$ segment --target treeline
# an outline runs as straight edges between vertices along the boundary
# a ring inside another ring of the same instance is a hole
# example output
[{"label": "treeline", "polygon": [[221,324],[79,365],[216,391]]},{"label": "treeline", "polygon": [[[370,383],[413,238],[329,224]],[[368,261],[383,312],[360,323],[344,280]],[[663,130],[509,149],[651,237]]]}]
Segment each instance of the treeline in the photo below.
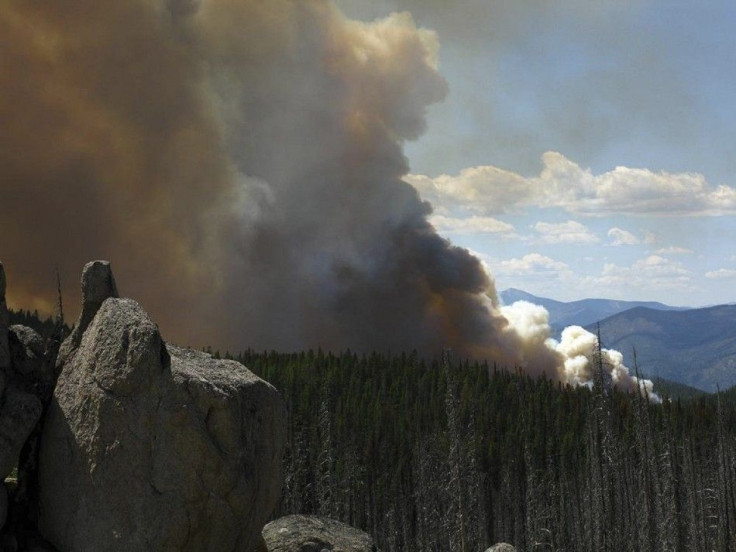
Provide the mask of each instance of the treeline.
[{"label": "treeline", "polygon": [[425,362],[415,354],[393,355],[307,352],[296,354],[258,353],[247,351],[237,359],[281,390],[289,407],[289,441],[284,461],[285,479],[283,497],[276,516],[299,512],[329,516],[370,531],[383,551],[483,551],[491,543],[506,540],[522,550],[640,552],[736,550],[736,394],[732,389],[728,394],[653,405],[640,397],[625,395],[600,384],[593,389],[564,387],[557,383],[500,370],[486,364],[445,361]]},{"label": "treeline", "polygon": [[49,317],[42,319],[37,310],[32,311],[20,309],[18,310],[8,309],[10,325],[23,325],[33,329],[46,339],[61,331],[63,335],[68,335],[72,329],[57,317]]}]

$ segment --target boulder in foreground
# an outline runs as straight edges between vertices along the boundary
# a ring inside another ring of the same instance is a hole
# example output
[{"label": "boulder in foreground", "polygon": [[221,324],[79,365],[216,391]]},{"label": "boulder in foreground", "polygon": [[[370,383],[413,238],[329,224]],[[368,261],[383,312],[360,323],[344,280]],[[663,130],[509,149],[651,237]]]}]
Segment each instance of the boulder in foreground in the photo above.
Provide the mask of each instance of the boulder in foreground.
[{"label": "boulder in foreground", "polygon": [[299,515],[289,515],[268,523],[263,530],[263,536],[268,552],[321,552],[325,550],[332,552],[377,552],[377,548],[371,536],[364,532],[343,523],[327,518]]},{"label": "boulder in foreground", "polygon": [[135,551],[252,551],[262,527],[279,497],[281,456],[285,439],[285,409],[277,390],[238,363],[213,359],[210,355],[166,345],[156,325],[135,301],[118,298],[111,272],[92,263],[85,268],[84,290],[94,290],[94,297],[87,298],[77,331],[65,342],[57,371],[61,372],[44,426],[40,463],[40,531],[46,538],[63,552]]},{"label": "boulder in foreground", "polygon": [[485,552],[516,552],[516,548],[510,544],[506,543],[497,543],[486,550]]}]

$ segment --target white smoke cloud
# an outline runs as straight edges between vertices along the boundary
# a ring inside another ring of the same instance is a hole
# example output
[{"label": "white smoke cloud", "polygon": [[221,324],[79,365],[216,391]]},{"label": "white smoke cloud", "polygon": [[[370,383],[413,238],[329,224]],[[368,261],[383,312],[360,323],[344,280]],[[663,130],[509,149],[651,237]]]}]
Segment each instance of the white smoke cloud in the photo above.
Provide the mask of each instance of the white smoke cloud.
[{"label": "white smoke cloud", "polygon": [[[580,326],[571,326],[564,329],[559,342],[551,338],[548,313],[544,307],[524,301],[519,301],[507,306],[501,307],[500,311],[509,322],[511,328],[522,337],[525,348],[521,353],[526,361],[527,346],[532,355],[536,355],[540,347],[544,347],[557,354],[558,362],[555,377],[563,383],[573,386],[592,386],[594,381],[595,357],[598,347],[598,337]],[[652,380],[640,379],[630,373],[630,369],[623,364],[623,355],[617,350],[601,349],[601,366],[605,373],[609,376],[614,387],[629,393],[639,392],[654,402],[661,402],[660,397],[654,392]]]}]

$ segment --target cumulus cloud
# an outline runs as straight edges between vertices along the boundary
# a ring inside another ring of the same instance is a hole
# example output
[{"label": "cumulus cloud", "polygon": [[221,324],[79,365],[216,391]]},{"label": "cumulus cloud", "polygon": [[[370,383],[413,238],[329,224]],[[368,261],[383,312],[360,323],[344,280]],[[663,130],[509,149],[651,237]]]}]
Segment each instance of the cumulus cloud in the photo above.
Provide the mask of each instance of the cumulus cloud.
[{"label": "cumulus cloud", "polygon": [[518,276],[541,276],[558,278],[572,273],[569,265],[538,253],[531,253],[519,258],[514,258],[498,262],[492,264],[492,269],[495,274],[499,276],[511,277]]},{"label": "cumulus cloud", "polygon": [[537,241],[547,244],[591,244],[600,242],[600,239],[586,227],[577,221],[570,220],[563,223],[553,223],[539,222],[534,225],[534,230],[541,235]]},{"label": "cumulus cloud", "polygon": [[429,220],[438,231],[447,234],[493,234],[500,235],[504,237],[510,237],[515,235],[515,230],[514,226],[510,224],[491,217],[486,217],[474,216],[467,218],[455,218],[442,215],[432,215]]},{"label": "cumulus cloud", "polygon": [[661,248],[654,251],[654,255],[690,255],[694,253],[694,251],[690,249],[682,247],[676,246],[670,246],[665,248]]},{"label": "cumulus cloud", "polygon": [[445,206],[449,207],[460,206],[470,211],[490,215],[517,211],[520,206],[527,205],[534,194],[534,183],[515,173],[490,166],[482,166],[463,170],[458,176],[441,175],[435,178],[422,175],[408,174],[404,179],[417,189],[422,197],[437,207]]},{"label": "cumulus cloud", "polygon": [[683,264],[658,255],[652,255],[643,259],[639,259],[629,266],[622,266],[612,263],[605,263],[601,277],[596,279],[598,284],[610,287],[615,287],[627,289],[635,288],[686,289],[692,282],[692,273]]},{"label": "cumulus cloud", "polygon": [[696,173],[677,173],[619,166],[608,172],[596,175],[557,152],[547,152],[542,155],[543,168],[538,176],[527,178],[515,173],[490,166],[484,166],[466,169],[454,176],[442,175],[435,178],[419,175],[410,175],[407,179],[424,197],[440,206],[487,214],[513,212],[532,206],[563,209],[571,213],[590,216],[633,215],[666,216],[682,215],[701,216],[713,216],[736,213],[736,189],[725,185],[714,186],[707,182],[703,175]]},{"label": "cumulus cloud", "polygon": [[639,239],[635,235],[630,232],[617,227],[609,229],[607,234],[611,239],[612,237],[611,246],[637,245],[641,243]]},{"label": "cumulus cloud", "polygon": [[705,275],[706,278],[716,280],[736,279],[736,270],[732,269],[721,268],[716,270],[707,272]]}]

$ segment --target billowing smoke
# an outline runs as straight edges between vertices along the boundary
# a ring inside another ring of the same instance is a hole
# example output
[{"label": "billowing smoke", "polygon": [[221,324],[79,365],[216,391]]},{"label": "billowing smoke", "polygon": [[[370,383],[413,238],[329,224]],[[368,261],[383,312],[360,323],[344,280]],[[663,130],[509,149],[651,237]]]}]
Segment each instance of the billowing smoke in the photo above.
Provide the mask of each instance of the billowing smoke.
[{"label": "billowing smoke", "polygon": [[544,307],[524,301],[520,301],[500,308],[501,313],[510,323],[511,328],[522,337],[523,343],[521,366],[525,367],[538,365],[538,350],[543,347],[557,354],[558,364],[553,364],[555,372],[545,374],[571,386],[592,385],[595,379],[594,370],[602,370],[602,376],[614,386],[626,392],[633,393],[637,392],[655,402],[660,402],[661,398],[653,391],[653,382],[631,374],[630,370],[623,362],[623,356],[619,351],[600,348],[600,359],[596,358],[599,348],[598,337],[580,326],[570,326],[564,329],[559,342],[553,339],[547,311]]},{"label": "billowing smoke", "polygon": [[111,259],[122,294],[138,298],[160,323],[166,336],[185,345],[209,344],[234,350],[248,346],[292,350],[312,347],[436,351],[443,347],[556,377],[568,372],[565,340],[555,348],[534,327],[539,317],[499,310],[492,283],[475,257],[440,237],[426,219],[431,209],[402,178],[408,171],[402,144],[423,134],[426,107],[443,99],[448,89],[436,66],[437,40],[433,33],[416,27],[409,14],[397,14],[369,24],[348,20],[328,0],[79,0],[71,6],[52,0],[0,4],[0,121],[0,187],[0,255],[8,271],[10,304],[52,313],[55,302],[53,266],[58,264],[65,286],[65,307],[79,304],[76,281],[82,264],[93,258]]}]

